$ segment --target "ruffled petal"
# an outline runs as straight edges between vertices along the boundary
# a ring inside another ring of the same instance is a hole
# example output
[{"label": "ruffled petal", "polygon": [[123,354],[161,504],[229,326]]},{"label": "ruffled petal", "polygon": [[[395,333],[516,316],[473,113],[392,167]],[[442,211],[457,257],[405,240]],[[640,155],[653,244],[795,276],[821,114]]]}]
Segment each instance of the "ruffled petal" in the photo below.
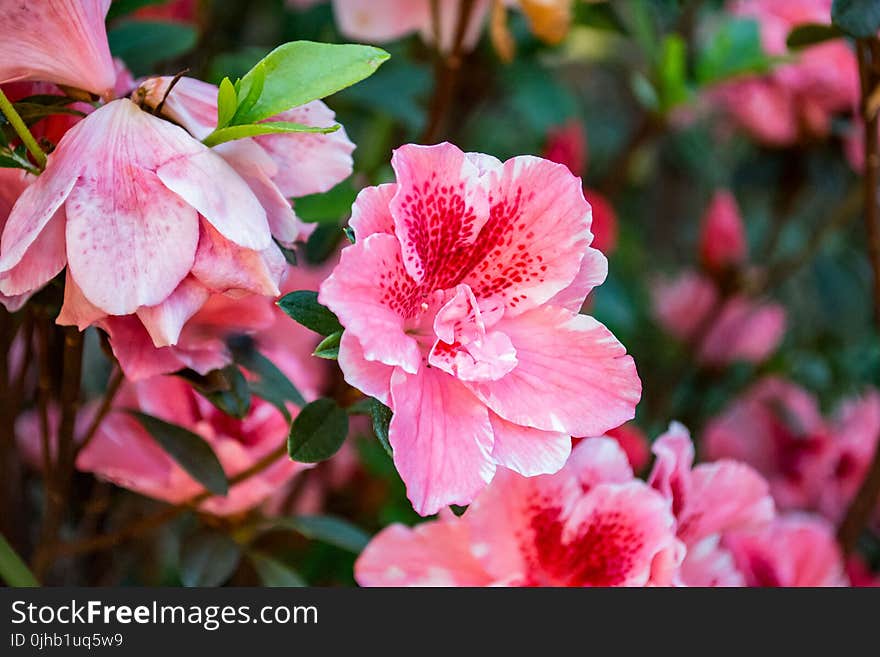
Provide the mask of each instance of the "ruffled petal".
[{"label": "ruffled petal", "polygon": [[497,464],[528,477],[545,474],[553,474],[563,467],[571,452],[571,437],[565,433],[547,432],[513,424],[490,412],[489,415],[494,437],[492,456]]},{"label": "ruffled petal", "polygon": [[146,329],[156,347],[163,347],[176,344],[185,323],[202,307],[209,297],[210,293],[207,288],[191,276],[183,280],[174,292],[158,305],[141,307],[137,311],[137,315]]}]

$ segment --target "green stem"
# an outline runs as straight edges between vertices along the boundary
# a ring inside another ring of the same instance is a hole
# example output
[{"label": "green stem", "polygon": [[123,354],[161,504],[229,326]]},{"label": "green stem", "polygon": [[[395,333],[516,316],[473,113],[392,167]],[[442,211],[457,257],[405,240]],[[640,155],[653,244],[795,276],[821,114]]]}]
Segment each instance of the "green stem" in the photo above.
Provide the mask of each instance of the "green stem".
[{"label": "green stem", "polygon": [[47,160],[47,155],[41,148],[22,119],[4,93],[0,89],[0,110],[5,116],[16,133],[31,154],[41,170],[45,168]]},{"label": "green stem", "polygon": [[4,536],[0,533],[0,576],[9,586],[16,587],[38,587],[39,583],[23,561],[7,542]]}]

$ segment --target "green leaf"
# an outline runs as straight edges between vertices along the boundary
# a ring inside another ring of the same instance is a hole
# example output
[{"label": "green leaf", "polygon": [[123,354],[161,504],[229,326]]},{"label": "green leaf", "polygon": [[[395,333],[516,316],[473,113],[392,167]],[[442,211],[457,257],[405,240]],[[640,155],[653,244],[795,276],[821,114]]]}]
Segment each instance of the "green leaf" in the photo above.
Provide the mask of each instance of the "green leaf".
[{"label": "green leaf", "polygon": [[263,585],[269,587],[301,587],[308,586],[306,582],[296,571],[277,559],[258,551],[249,551],[247,555]]},{"label": "green leaf", "polygon": [[0,577],[9,587],[38,587],[39,583],[35,577],[24,562],[15,551],[2,534],[0,534]]},{"label": "green leaf", "polygon": [[127,20],[117,24],[107,32],[111,52],[125,62],[134,75],[146,75],[152,72],[153,67],[160,62],[170,60],[187,53],[197,44],[197,33],[194,27],[176,22],[166,21]]},{"label": "green leaf", "polygon": [[222,376],[223,383],[219,389],[208,391],[197,390],[216,407],[225,413],[235,418],[242,419],[248,414],[251,404],[251,390],[247,380],[236,365],[230,365],[219,371]]},{"label": "green leaf", "polygon": [[389,432],[390,422],[393,415],[391,409],[375,398],[371,398],[370,412],[373,429],[379,441],[389,456],[393,456],[393,450],[390,444],[389,437]]},{"label": "green leaf", "polygon": [[189,587],[204,586],[212,587],[221,585],[231,577],[237,568],[241,558],[241,547],[227,535],[214,532],[207,532],[198,534],[185,541],[181,548],[180,578],[184,585]]},{"label": "green leaf", "polygon": [[830,40],[841,38],[844,34],[839,28],[833,25],[821,24],[802,24],[790,31],[786,42],[789,49],[797,49],[815,45]]},{"label": "green leaf", "polygon": [[285,517],[277,519],[272,525],[272,529],[288,529],[296,532],[312,540],[317,540],[356,554],[361,552],[370,540],[369,535],[361,529],[348,521],[338,517],[326,515],[302,515],[304,516]]},{"label": "green leaf", "polygon": [[211,147],[227,142],[250,137],[268,134],[301,133],[313,133],[325,134],[337,131],[340,126],[336,125],[328,127],[315,127],[289,122],[270,122],[245,125],[234,125],[215,130],[202,141],[206,146]]},{"label": "green leaf", "polygon": [[848,34],[857,38],[870,38],[875,36],[880,29],[880,3],[875,0],[834,0],[831,12],[832,22]]},{"label": "green leaf", "polygon": [[236,91],[230,79],[226,77],[221,82],[218,89],[218,115],[217,128],[225,128],[229,123],[237,108],[238,102]]},{"label": "green leaf", "polygon": [[318,293],[313,291],[302,290],[292,292],[281,298],[277,303],[284,313],[299,323],[320,335],[327,336],[344,330],[334,313],[317,301]]},{"label": "green leaf", "polygon": [[200,436],[180,426],[171,424],[153,416],[129,409],[128,413],[134,417],[163,450],[191,476],[213,494],[224,496],[228,493],[228,482],[224,471],[216,455],[208,443]]},{"label": "green leaf", "polygon": [[317,346],[313,353],[314,356],[325,359],[333,360],[338,359],[340,342],[342,334],[342,332],[338,331],[324,338]]},{"label": "green leaf", "polygon": [[292,423],[288,443],[288,452],[292,460],[304,463],[315,463],[328,459],[336,453],[344,442],[348,432],[348,415],[333,399],[321,398],[310,403],[303,408]]},{"label": "green leaf", "polygon": [[308,239],[303,251],[306,261],[311,264],[316,265],[324,263],[336,250],[344,234],[341,228],[338,224],[330,223],[320,223],[312,233]]},{"label": "green leaf", "polygon": [[330,222],[336,224],[342,219],[348,217],[358,193],[350,181],[344,181],[327,192],[298,198],[295,202],[296,215],[305,222],[316,223]]},{"label": "green leaf", "polygon": [[686,76],[686,44],[683,38],[678,35],[669,35],[664,39],[662,49],[658,74],[658,84],[661,110],[666,112],[687,101],[689,94]]},{"label": "green leaf", "polygon": [[773,61],[764,52],[761,44],[759,24],[753,19],[733,18],[723,22],[716,31],[708,40],[708,46],[700,52],[696,65],[697,80],[702,84],[713,84],[732,77],[749,73],[763,73],[769,70]]},{"label": "green leaf", "polygon": [[348,44],[344,45],[299,41],[280,46],[267,55],[259,64],[242,78],[239,87],[239,96],[247,96],[260,74],[257,70],[262,67],[265,77],[262,92],[255,104],[236,113],[232,123],[239,125],[255,123],[314,100],[323,98],[354,84],[371,75],[390,56],[383,50],[369,46]]},{"label": "green leaf", "polygon": [[252,345],[245,347],[237,347],[233,345],[232,349],[235,360],[257,378],[249,381],[250,390],[256,396],[271,403],[277,408],[289,419],[289,412],[286,407],[286,402],[291,402],[300,407],[306,406],[306,401],[300,392],[282,371],[269,359],[254,349]]},{"label": "green leaf", "polygon": [[[262,93],[265,82],[265,68],[261,62],[257,62],[251,70],[252,80],[247,94],[236,109],[236,114],[245,114],[251,110],[259,99]],[[237,94],[241,87],[241,78],[236,83],[235,87]]]},{"label": "green leaf", "polygon": [[356,237],[354,231],[350,226],[347,225],[343,227],[343,231],[346,237],[351,244],[354,244],[356,241]]},{"label": "green leaf", "polygon": [[648,78],[641,73],[636,71],[632,75],[630,79],[630,84],[633,94],[638,102],[649,112],[655,112],[659,110],[660,105],[660,101],[658,93],[654,86]]}]

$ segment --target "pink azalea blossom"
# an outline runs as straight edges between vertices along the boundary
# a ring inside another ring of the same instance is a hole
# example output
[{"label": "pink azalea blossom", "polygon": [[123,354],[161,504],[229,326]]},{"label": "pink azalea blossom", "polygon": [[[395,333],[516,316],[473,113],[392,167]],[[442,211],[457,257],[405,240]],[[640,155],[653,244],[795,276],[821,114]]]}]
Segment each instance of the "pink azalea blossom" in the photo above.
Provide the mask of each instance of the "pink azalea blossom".
[{"label": "pink azalea blossom", "polygon": [[648,439],[642,430],[631,422],[605,432],[605,436],[614,439],[624,451],[631,466],[636,473],[643,471],[650,460],[650,449]]},{"label": "pink azalea blossom", "polygon": [[[189,429],[205,439],[217,455],[228,477],[243,471],[285,442],[289,424],[279,410],[262,399],[253,398],[250,413],[240,421],[218,410],[179,377],[160,376],[127,386],[120,394],[118,404],[119,409],[133,408]],[[120,410],[112,413],[103,421],[97,434],[78,456],[76,467],[144,495],[177,504],[203,491],[203,487],[176,464],[132,416]],[[289,480],[308,466],[291,461],[284,457],[258,475],[232,487],[226,497],[211,497],[200,505],[200,509],[211,514],[226,515],[241,512],[262,503]]]},{"label": "pink azalea blossom", "polygon": [[[31,175],[22,170],[10,168],[0,168],[0,230],[1,232],[15,203],[27,187],[35,179]],[[6,307],[9,312],[14,312],[20,309],[31,295],[31,291],[26,293],[7,295],[0,292],[0,302]],[[0,275],[0,286],[4,279],[14,276],[14,272],[5,272]],[[40,257],[38,251],[34,250],[27,259],[34,262]],[[21,268],[29,267],[26,262]]]},{"label": "pink azalea blossom", "polygon": [[340,263],[321,288],[319,300],[334,311],[345,328],[338,362],[349,383],[393,408],[390,436],[395,462],[416,510],[426,516],[449,504],[467,504],[492,479],[498,465],[528,476],[557,471],[567,459],[571,436],[597,435],[632,418],[642,388],[631,357],[607,329],[590,317],[576,314],[589,290],[605,278],[607,264],[602,254],[590,247],[590,211],[577,181],[565,167],[533,157],[516,157],[504,163],[483,154],[466,154],[448,143],[435,146],[403,146],[391,159],[398,182],[364,189],[355,201],[351,223],[357,242],[343,251]]},{"label": "pink azalea blossom", "polygon": [[[353,167],[352,153],[355,147],[341,128],[330,134],[314,134],[300,133],[266,135],[224,143],[212,149],[223,157],[248,183],[263,205],[274,237],[287,247],[297,240],[305,238],[314,230],[314,224],[305,224],[296,217],[288,199],[327,191],[350,175]],[[163,114],[185,128],[198,139],[205,139],[217,126],[217,86],[183,76],[168,93],[172,77],[150,78],[142,83],[137,93],[149,107],[157,107],[164,97]],[[314,101],[270,118],[269,121],[285,121],[319,127],[333,126],[335,115],[322,101]]]},{"label": "pink azalea blossom", "polygon": [[4,27],[4,35],[0,43],[0,83],[22,80],[49,82],[88,91],[104,98],[112,98],[117,73],[110,53],[104,22],[111,0],[0,0],[0,20]]},{"label": "pink azalea blossom", "polygon": [[689,586],[742,586],[743,577],[736,568],[730,554],[721,544],[729,532],[764,527],[774,518],[775,510],[766,480],[749,466],[736,461],[724,460],[693,466],[694,448],[688,431],[680,424],[672,423],[668,432],[656,440],[652,449],[657,457],[648,483],[667,498],[676,517],[676,534],[688,549],[679,574],[681,582]]},{"label": "pink azalea blossom", "polygon": [[[823,137],[828,134],[833,114],[850,111],[859,94],[858,74],[855,56],[849,45],[842,39],[812,46],[794,54],[794,62],[777,66],[772,72],[762,76],[751,77],[726,84],[717,90],[717,97],[735,121],[759,141],[775,146],[788,146],[806,137]],[[831,0],[735,0],[728,3],[729,10],[737,16],[755,19],[759,22],[763,47],[768,54],[776,56],[789,56],[786,44],[787,34],[796,26],[809,23],[826,24],[830,22]]]},{"label": "pink azalea blossom", "polygon": [[3,232],[0,253],[0,292],[7,295],[24,294],[38,289],[67,266],[65,300],[57,323],[76,325],[82,329],[110,317],[136,315],[158,348],[176,344],[185,323],[203,306],[212,293],[277,295],[286,266],[283,255],[272,241],[265,211],[246,183],[223,159],[179,128],[144,111],[125,98],[103,106],[68,130],[49,159],[45,172],[21,195],[10,213]]},{"label": "pink azalea blossom", "polygon": [[836,542],[833,526],[822,518],[805,514],[791,513],[776,519],[768,526],[760,529],[734,532],[726,536],[724,542],[725,547],[733,556],[737,569],[743,574],[746,586],[773,587],[839,587],[848,585],[842,554]]},{"label": "pink azalea blossom", "polygon": [[480,493],[461,518],[448,514],[412,529],[393,524],[376,536],[355,564],[355,577],[361,586],[476,586],[491,585],[522,586],[627,586],[670,585],[683,555],[683,546],[674,535],[674,519],[665,498],[634,477],[625,455],[616,442],[605,437],[581,440],[565,466],[556,474],[527,478],[510,471],[500,472],[486,490]]},{"label": "pink azalea blossom", "polygon": [[774,352],[784,336],[786,324],[785,308],[779,304],[755,301],[743,295],[735,295],[722,302],[716,285],[711,279],[696,272],[688,271],[673,279],[661,279],[652,287],[653,309],[657,320],[670,334],[683,341],[699,343],[697,357],[703,364],[721,366],[738,360],[761,362]]},{"label": "pink azalea blossom", "polygon": [[722,272],[742,264],[747,259],[748,251],[745,230],[736,200],[728,190],[719,190],[714,195],[711,202],[704,215],[700,237],[699,247],[701,263],[706,270],[713,272]]}]

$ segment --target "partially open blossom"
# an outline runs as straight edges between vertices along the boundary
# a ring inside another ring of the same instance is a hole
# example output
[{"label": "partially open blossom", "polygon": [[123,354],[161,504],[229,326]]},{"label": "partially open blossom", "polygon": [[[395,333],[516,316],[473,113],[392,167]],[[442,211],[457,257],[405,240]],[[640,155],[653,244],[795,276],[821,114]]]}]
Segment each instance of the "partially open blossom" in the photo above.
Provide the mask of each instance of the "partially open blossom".
[{"label": "partially open blossom", "polygon": [[608,437],[581,440],[563,469],[556,474],[527,478],[510,471],[499,473],[489,487],[480,494],[460,519],[449,514],[411,529],[396,524],[382,531],[364,551],[355,566],[355,577],[362,586],[488,585],[527,586],[627,586],[670,585],[683,555],[683,546],[674,535],[674,520],[667,500],[634,476],[623,451]]},{"label": "partially open blossom", "polygon": [[[0,259],[0,291],[7,295],[27,293],[39,288],[67,266],[66,298],[57,322],[85,327],[111,316],[137,315],[157,347],[175,344],[186,321],[215,293],[276,295],[287,263],[271,237],[265,211],[246,183],[223,159],[180,128],[145,112],[124,98],[105,105],[71,128],[50,156],[45,172],[22,194],[11,211],[3,232]],[[38,264],[29,261],[38,256]]]},{"label": "partially open blossom", "polygon": [[[222,144],[214,148],[248,183],[265,208],[273,235],[281,244],[289,245],[308,236],[315,226],[298,221],[287,199],[328,191],[351,174],[353,163],[351,154],[355,147],[341,127],[337,131],[327,134],[296,133],[263,135]],[[191,78],[180,78],[169,93],[172,77],[149,78],[142,83],[138,92],[147,106],[156,107],[165,99],[161,113],[185,128],[198,139],[205,139],[217,126],[217,86]],[[334,126],[335,114],[322,101],[314,101],[282,113],[267,120],[292,122],[318,127]]]},{"label": "partially open blossom", "polygon": [[733,460],[724,460],[693,466],[694,448],[688,431],[680,424],[672,423],[667,433],[656,440],[653,447],[656,458],[648,483],[667,498],[676,517],[676,534],[688,548],[678,576],[681,582],[689,586],[742,586],[743,579],[723,545],[724,538],[729,532],[764,527],[774,518],[775,510],[766,480],[748,465]]},{"label": "partially open blossom", "polygon": [[711,272],[722,272],[743,263],[747,259],[748,249],[744,227],[736,200],[728,190],[720,190],[715,193],[703,218],[699,244],[700,260],[704,268]]},{"label": "partially open blossom", "polygon": [[[198,394],[181,378],[169,376],[161,376],[136,383],[128,383],[120,394],[118,404],[119,409],[132,408],[184,427],[204,438],[216,454],[229,478],[248,468],[285,442],[289,429],[288,422],[277,408],[260,398],[253,398],[250,412],[241,420],[228,416]],[[144,495],[172,503],[180,503],[201,492],[204,488],[180,467],[130,414],[120,410],[108,415],[93,440],[78,455],[76,467]],[[223,515],[241,512],[261,503],[299,472],[309,466],[291,461],[285,455],[261,473],[231,487],[227,497],[210,497],[198,507],[208,513]]]},{"label": "partially open blossom", "polygon": [[591,317],[576,314],[590,289],[604,280],[607,264],[601,253],[590,248],[590,212],[578,182],[565,167],[533,157],[516,157],[504,163],[483,154],[466,154],[448,143],[435,146],[402,146],[391,159],[398,182],[364,189],[355,202],[351,223],[357,242],[344,250],[339,265],[321,287],[319,300],[334,311],[345,328],[338,361],[348,383],[390,406],[394,412],[389,434],[395,461],[416,510],[426,516],[449,504],[467,504],[492,478],[498,464],[528,476],[558,471],[570,451],[570,436],[600,435],[632,418],[642,388],[631,357],[607,329]]},{"label": "partially open blossom", "polygon": [[756,19],[759,23],[763,48],[770,56],[794,56],[794,62],[779,65],[770,73],[738,80],[722,85],[716,93],[726,110],[740,126],[760,141],[775,146],[788,146],[804,138],[826,136],[830,129],[833,114],[850,111],[859,93],[857,65],[855,55],[848,43],[842,39],[815,45],[790,54],[786,45],[787,34],[795,27],[804,24],[826,24],[830,22],[832,0],[734,0],[728,3],[729,11],[740,17]]},{"label": "partially open blossom", "polygon": [[734,532],[725,537],[724,546],[733,556],[737,569],[744,574],[745,586],[766,587],[836,587],[848,585],[842,554],[834,536],[834,527],[823,518],[804,514],[792,513],[777,518],[769,525],[760,529]]},{"label": "partially open blossom", "polygon": [[87,91],[106,98],[112,97],[117,75],[109,48],[104,22],[111,0],[0,0],[0,22],[3,26],[4,34],[0,44],[0,83],[22,80],[49,82]]}]

